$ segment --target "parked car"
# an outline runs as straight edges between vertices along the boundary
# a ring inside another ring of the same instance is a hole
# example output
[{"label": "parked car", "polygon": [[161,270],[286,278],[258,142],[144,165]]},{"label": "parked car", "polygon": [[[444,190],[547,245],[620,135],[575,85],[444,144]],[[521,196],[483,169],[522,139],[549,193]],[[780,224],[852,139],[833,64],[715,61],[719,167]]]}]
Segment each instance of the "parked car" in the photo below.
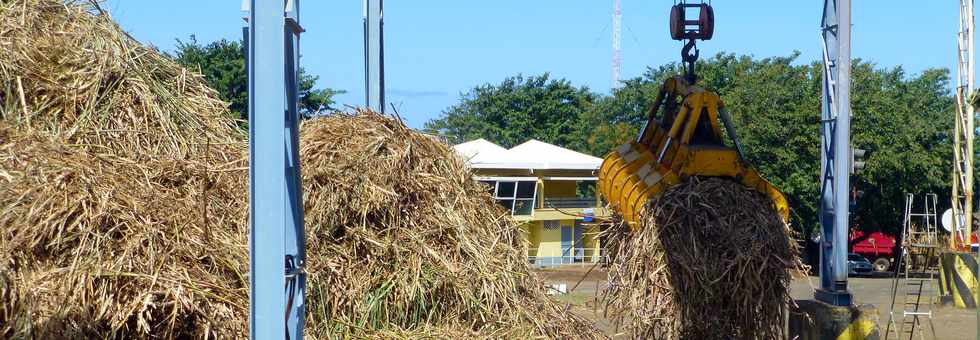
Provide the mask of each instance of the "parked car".
[{"label": "parked car", "polygon": [[874,232],[869,234],[858,230],[852,230],[850,234],[850,240],[851,252],[861,255],[872,262],[874,271],[879,272],[889,271],[894,263],[898,253],[898,249],[895,237],[881,232]]},{"label": "parked car", "polygon": [[848,256],[848,276],[862,275],[866,275],[871,273],[872,269],[872,265],[870,261],[863,256],[855,253],[849,253]]}]

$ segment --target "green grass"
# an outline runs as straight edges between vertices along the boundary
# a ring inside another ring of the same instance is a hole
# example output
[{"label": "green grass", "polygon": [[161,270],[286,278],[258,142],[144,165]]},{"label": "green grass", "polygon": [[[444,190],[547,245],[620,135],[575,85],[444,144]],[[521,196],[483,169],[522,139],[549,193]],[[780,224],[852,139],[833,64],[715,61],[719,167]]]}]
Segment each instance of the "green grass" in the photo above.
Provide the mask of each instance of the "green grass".
[{"label": "green grass", "polygon": [[595,297],[594,293],[572,292],[573,293],[551,296],[555,301],[564,304],[570,304],[574,306],[585,307],[587,303],[591,302]]}]

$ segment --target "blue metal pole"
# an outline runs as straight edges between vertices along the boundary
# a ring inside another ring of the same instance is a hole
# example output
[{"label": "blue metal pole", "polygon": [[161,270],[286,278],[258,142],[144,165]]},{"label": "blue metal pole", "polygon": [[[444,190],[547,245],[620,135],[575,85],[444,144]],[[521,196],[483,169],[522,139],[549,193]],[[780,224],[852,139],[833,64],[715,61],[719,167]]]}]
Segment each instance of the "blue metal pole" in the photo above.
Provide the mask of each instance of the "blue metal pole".
[{"label": "blue metal pole", "polygon": [[246,0],[245,9],[249,11],[246,45],[248,49],[246,59],[249,78],[250,225],[250,338],[255,339],[301,339],[303,329],[305,277],[303,273],[304,247],[303,217],[298,147],[298,91],[299,33],[303,32],[299,24],[299,0],[276,0],[266,1]]},{"label": "blue metal pole", "polygon": [[835,114],[834,106],[835,94],[834,78],[836,77],[836,66],[833,62],[836,58],[837,53],[836,30],[836,4],[831,0],[825,0],[824,13],[822,25],[822,33],[824,46],[824,62],[822,96],[821,125],[821,176],[822,180],[821,193],[821,205],[819,217],[821,227],[820,242],[820,290],[832,290],[831,269],[831,249],[833,237],[833,191],[834,187],[833,182],[834,177],[833,166],[834,155],[833,151]]},{"label": "blue metal pole", "polygon": [[835,151],[835,198],[834,249],[833,253],[834,261],[833,276],[837,290],[847,290],[848,271],[846,265],[848,249],[849,212],[850,172],[850,120],[851,112],[850,108],[851,54],[850,48],[851,30],[851,0],[838,0],[838,38],[839,44],[837,65],[838,69],[837,85],[838,107],[835,130],[836,136]]},{"label": "blue metal pole", "polygon": [[283,231],[287,208],[282,189],[286,186],[283,170],[286,159],[283,143],[285,136],[283,111],[285,107],[284,70],[284,27],[283,12],[285,0],[250,1],[249,65],[249,113],[250,185],[250,224],[251,300],[250,335],[252,339],[281,339],[285,337],[285,323],[286,297],[282,290],[286,283],[284,272],[285,235]]},{"label": "blue metal pole", "polygon": [[825,0],[822,27],[824,46],[824,78],[822,110],[822,136],[821,159],[822,189],[820,218],[821,228],[820,251],[820,287],[815,293],[815,299],[837,306],[849,306],[852,298],[847,289],[847,267],[846,262],[848,242],[849,216],[849,203],[848,199],[850,167],[849,151],[850,143],[850,103],[849,99],[850,85],[850,0]]},{"label": "blue metal pole", "polygon": [[289,0],[287,4],[285,20],[286,24],[285,39],[285,62],[284,68],[286,93],[285,128],[285,188],[283,198],[288,207],[284,223],[285,243],[285,261],[287,309],[286,331],[290,339],[302,339],[303,335],[305,308],[305,289],[306,277],[303,269],[305,262],[305,239],[299,147],[299,73],[300,53],[300,35],[303,31],[299,18],[299,0]]},{"label": "blue metal pole", "polygon": [[385,112],[384,55],[383,28],[383,0],[364,0],[364,31],[365,75],[366,105],[370,108],[378,112]]}]

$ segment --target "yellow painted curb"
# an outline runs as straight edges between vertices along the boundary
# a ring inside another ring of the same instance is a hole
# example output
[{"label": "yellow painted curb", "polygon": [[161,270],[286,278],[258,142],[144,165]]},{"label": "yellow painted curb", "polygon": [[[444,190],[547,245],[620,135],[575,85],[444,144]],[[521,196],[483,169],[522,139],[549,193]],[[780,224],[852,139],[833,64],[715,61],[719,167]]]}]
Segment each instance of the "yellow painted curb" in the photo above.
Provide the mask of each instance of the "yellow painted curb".
[{"label": "yellow painted curb", "polygon": [[877,324],[871,320],[862,318],[853,322],[846,328],[842,332],[836,339],[839,340],[866,340],[877,327]]}]

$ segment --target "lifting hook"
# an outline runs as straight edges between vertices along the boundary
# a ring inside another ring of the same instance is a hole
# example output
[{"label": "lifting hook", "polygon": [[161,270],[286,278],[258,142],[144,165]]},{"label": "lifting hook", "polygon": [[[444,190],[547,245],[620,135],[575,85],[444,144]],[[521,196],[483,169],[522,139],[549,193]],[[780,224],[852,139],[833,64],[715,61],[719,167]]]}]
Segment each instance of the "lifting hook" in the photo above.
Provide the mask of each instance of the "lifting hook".
[{"label": "lifting hook", "polygon": [[681,52],[682,60],[686,65],[685,72],[685,78],[689,84],[695,84],[697,81],[697,77],[695,71],[695,64],[699,57],[699,51],[696,46],[696,39],[689,39],[687,43],[684,46]]}]

